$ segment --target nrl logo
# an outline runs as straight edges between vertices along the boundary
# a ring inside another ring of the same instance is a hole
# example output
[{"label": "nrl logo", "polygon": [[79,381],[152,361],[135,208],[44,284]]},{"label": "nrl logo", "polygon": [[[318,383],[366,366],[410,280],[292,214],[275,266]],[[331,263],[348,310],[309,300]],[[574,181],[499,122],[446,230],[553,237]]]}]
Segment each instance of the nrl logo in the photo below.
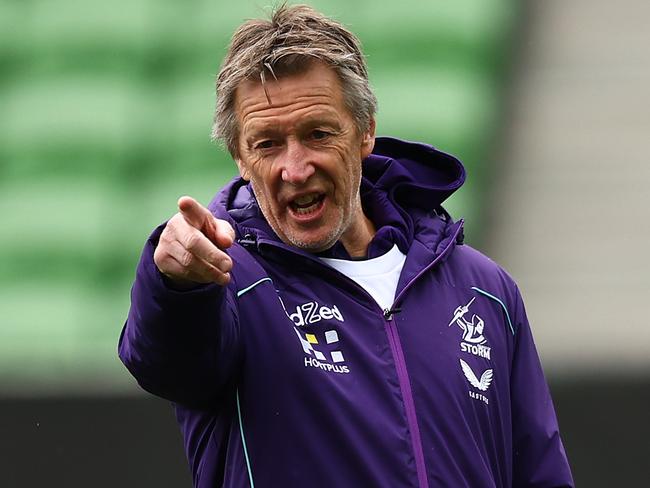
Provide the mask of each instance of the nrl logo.
[{"label": "nrl logo", "polygon": [[456,308],[452,319],[448,325],[448,327],[455,323],[463,332],[462,341],[460,345],[463,352],[467,352],[476,356],[490,359],[491,348],[485,345],[487,341],[483,334],[485,324],[482,318],[476,314],[472,314],[470,321],[465,318],[468,313],[470,308],[476,297],[473,297],[466,305],[462,305]]}]

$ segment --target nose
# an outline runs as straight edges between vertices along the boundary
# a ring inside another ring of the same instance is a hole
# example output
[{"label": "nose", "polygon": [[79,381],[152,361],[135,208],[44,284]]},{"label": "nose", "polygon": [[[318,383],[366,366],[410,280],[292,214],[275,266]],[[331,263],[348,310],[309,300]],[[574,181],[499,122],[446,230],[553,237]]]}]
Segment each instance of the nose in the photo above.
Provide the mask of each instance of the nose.
[{"label": "nose", "polygon": [[310,158],[310,151],[299,141],[290,138],[287,143],[282,170],[282,181],[295,185],[300,185],[306,183],[310,177],[314,174],[315,170],[312,160]]}]

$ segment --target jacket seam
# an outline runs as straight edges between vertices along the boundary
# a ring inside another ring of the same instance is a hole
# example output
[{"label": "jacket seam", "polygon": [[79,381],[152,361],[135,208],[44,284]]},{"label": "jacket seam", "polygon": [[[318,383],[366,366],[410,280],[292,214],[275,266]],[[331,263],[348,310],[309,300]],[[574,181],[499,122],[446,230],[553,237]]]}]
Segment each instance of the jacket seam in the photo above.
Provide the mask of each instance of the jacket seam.
[{"label": "jacket seam", "polygon": [[472,286],[471,288],[482,295],[487,297],[497,302],[502,308],[507,320],[508,324],[513,336],[515,335],[515,330],[512,323],[508,310],[504,303],[501,299],[490,293],[475,286]]}]

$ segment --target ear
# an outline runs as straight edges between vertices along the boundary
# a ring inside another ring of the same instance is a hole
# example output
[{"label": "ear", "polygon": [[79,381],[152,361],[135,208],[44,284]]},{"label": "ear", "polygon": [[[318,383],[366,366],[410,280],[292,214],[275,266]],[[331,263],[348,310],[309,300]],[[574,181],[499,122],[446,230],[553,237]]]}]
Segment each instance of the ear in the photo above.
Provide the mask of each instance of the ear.
[{"label": "ear", "polygon": [[235,161],[237,165],[239,172],[240,176],[246,181],[250,181],[250,174],[245,163],[239,158],[236,158]]},{"label": "ear", "polygon": [[374,147],[375,139],[375,135],[376,123],[374,117],[371,117],[368,129],[362,136],[361,145],[361,159],[363,160],[371,154]]}]

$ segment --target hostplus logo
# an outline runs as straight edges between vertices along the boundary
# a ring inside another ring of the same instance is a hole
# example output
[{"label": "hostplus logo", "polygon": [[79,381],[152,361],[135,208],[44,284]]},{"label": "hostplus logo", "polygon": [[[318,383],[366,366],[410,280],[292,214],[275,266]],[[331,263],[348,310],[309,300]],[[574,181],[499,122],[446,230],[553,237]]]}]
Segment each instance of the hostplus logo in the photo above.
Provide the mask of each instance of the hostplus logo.
[{"label": "hostplus logo", "polygon": [[[343,323],[345,319],[336,305],[329,306],[321,305],[316,301],[310,301],[297,306],[289,312],[285,307],[286,316],[294,323],[294,330],[305,354],[303,366],[317,368],[327,372],[346,374],[350,373],[349,367],[345,363],[345,358],[341,348],[339,332],[330,325],[334,321]],[[315,330],[311,327],[308,333],[306,327],[323,321],[323,330]]]},{"label": "hostplus logo", "polygon": [[325,371],[330,372],[346,374],[350,372],[349,367],[344,364],[345,360],[343,353],[340,349],[340,342],[337,330],[327,330],[323,334],[309,333],[304,334],[296,328],[294,328],[303,348],[304,353],[310,357],[304,357],[304,363],[305,367],[312,367],[321,369]]},{"label": "hostplus logo", "polygon": [[453,317],[448,326],[455,324],[463,331],[462,340],[460,344],[461,351],[490,360],[491,358],[491,348],[487,345],[487,340],[483,334],[485,325],[483,319],[474,313],[469,320],[466,317],[472,304],[476,297],[474,297],[465,305],[461,305],[455,309]]}]

